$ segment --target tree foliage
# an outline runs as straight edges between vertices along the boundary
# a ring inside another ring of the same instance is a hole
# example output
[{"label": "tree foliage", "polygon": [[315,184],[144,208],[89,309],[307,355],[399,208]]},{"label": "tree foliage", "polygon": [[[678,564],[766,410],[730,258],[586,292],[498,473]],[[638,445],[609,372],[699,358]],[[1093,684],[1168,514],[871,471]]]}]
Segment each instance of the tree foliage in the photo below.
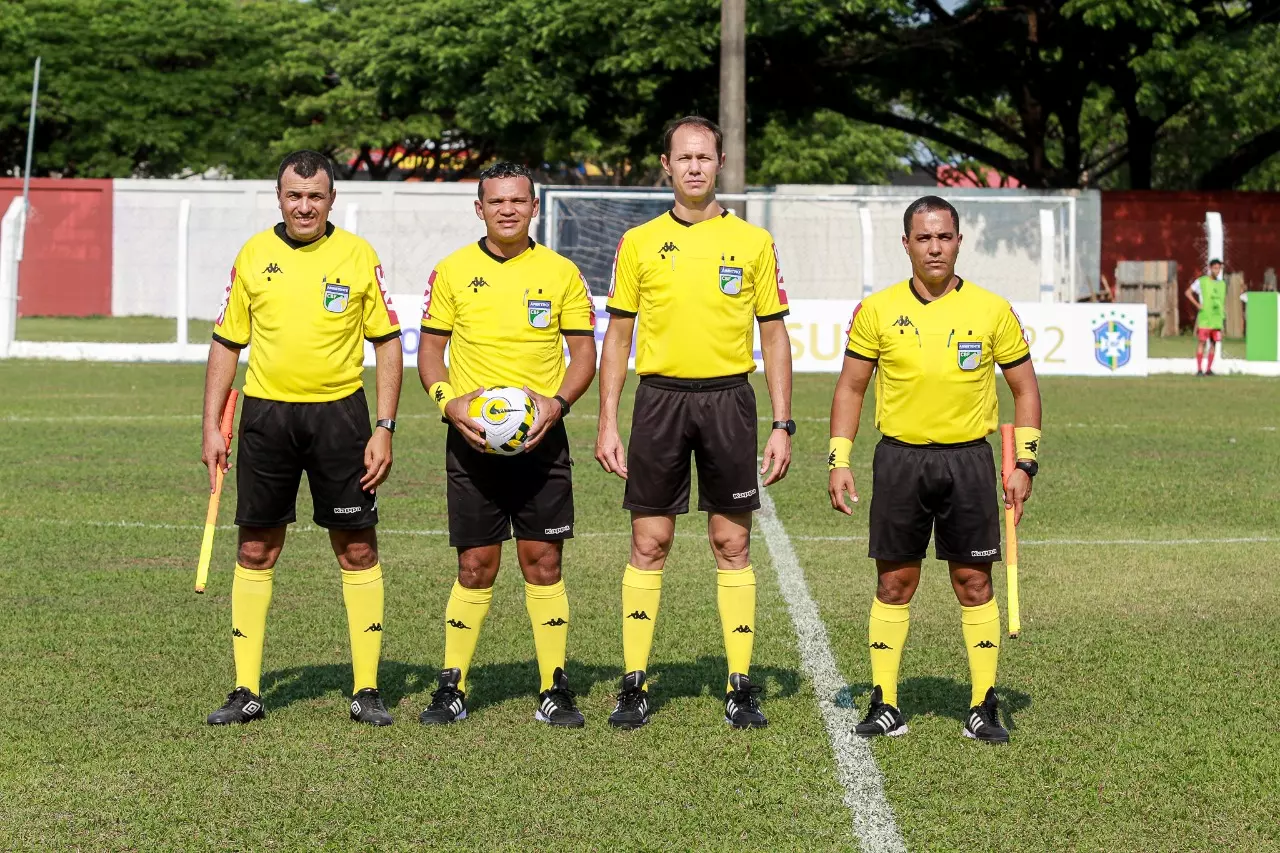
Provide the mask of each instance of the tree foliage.
[{"label": "tree foliage", "polygon": [[[279,154],[303,145],[332,153],[345,174],[432,180],[466,177],[497,156],[527,162],[557,180],[572,180],[586,161],[615,183],[654,183],[662,124],[681,113],[718,114],[719,3],[714,0],[400,0],[173,0],[160,15],[148,0],[10,0],[0,7],[0,166],[11,174],[22,160],[32,58],[45,57],[36,163],[38,173],[76,175],[169,175],[218,168],[240,177],[269,175]],[[755,0],[748,9],[748,176],[755,182],[879,182],[909,166],[986,171],[1036,187],[1280,188],[1280,0]]]}]

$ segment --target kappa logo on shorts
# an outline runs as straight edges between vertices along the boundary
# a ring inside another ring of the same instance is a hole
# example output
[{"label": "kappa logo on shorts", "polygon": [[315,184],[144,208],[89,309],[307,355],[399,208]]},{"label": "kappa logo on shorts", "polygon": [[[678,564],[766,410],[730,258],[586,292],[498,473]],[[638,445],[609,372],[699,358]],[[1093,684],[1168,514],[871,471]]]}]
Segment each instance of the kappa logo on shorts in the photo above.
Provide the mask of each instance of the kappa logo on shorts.
[{"label": "kappa logo on shorts", "polygon": [[326,278],[321,280],[324,285],[323,305],[326,311],[333,313],[342,313],[347,308],[351,288],[340,284],[340,278],[334,283],[328,283]]},{"label": "kappa logo on shorts", "polygon": [[723,265],[719,267],[719,287],[723,294],[732,296],[740,293],[742,289],[743,271],[743,267],[729,266]]},{"label": "kappa logo on shorts", "polygon": [[552,304],[551,300],[528,300],[527,304],[528,314],[528,320],[531,327],[542,329],[548,328],[550,324]]},{"label": "kappa logo on shorts", "polygon": [[734,492],[731,498],[735,500],[746,499],[756,495],[757,489],[754,488],[744,492]]},{"label": "kappa logo on shorts", "polygon": [[957,362],[960,369],[967,371],[975,370],[980,366],[982,353],[982,343],[978,341],[958,341],[957,346]]},{"label": "kappa logo on shorts", "polygon": [[975,550],[971,551],[971,557],[983,557],[994,556],[998,551],[997,547],[985,550]]},{"label": "kappa logo on shorts", "polygon": [[362,511],[363,508],[359,506],[354,506],[350,507],[336,507],[332,510],[334,514],[356,514]]},{"label": "kappa logo on shorts", "polygon": [[547,528],[543,531],[545,535],[550,535],[564,533],[571,531],[573,525],[566,525],[556,528]]}]

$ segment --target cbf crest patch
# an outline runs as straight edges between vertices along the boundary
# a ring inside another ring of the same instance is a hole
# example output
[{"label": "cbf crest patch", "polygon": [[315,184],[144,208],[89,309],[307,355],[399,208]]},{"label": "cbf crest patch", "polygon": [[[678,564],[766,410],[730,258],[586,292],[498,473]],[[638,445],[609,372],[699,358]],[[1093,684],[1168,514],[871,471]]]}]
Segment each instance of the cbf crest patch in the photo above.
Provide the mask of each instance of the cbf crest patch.
[{"label": "cbf crest patch", "polygon": [[529,300],[527,304],[529,323],[532,327],[541,329],[548,328],[550,324],[551,316],[552,302],[548,300]]},{"label": "cbf crest patch", "polygon": [[719,287],[723,294],[732,296],[740,293],[742,288],[743,272],[743,268],[739,267],[721,265],[719,268]]},{"label": "cbf crest patch", "polygon": [[982,354],[982,343],[978,341],[968,342],[962,341],[957,343],[957,359],[959,368],[966,371],[976,370],[980,366]]},{"label": "cbf crest patch", "polygon": [[350,287],[339,284],[326,282],[323,298],[324,309],[333,313],[342,313],[346,309],[349,299]]},{"label": "cbf crest patch", "polygon": [[1093,328],[1094,342],[1094,352],[1096,361],[1112,372],[1124,367],[1131,361],[1133,332],[1130,318],[1122,312],[1113,310],[1105,313],[1093,321],[1098,324]]}]

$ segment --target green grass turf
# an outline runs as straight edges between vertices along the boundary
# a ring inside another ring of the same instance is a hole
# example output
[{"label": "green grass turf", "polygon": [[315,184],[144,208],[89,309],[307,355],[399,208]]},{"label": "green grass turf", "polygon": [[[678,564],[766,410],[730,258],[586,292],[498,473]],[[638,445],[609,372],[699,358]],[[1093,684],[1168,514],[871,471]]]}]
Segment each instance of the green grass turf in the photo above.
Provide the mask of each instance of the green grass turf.
[{"label": "green grass turf", "polygon": [[[176,341],[176,321],[172,318],[153,316],[135,316],[115,317],[103,316],[81,317],[34,316],[18,318],[16,336],[18,340],[37,341],[52,341],[166,343]],[[189,341],[202,342],[209,340],[213,326],[212,320],[190,320],[188,333]]]},{"label": "green grass turf", "polygon": [[[1148,355],[1152,358],[1194,358],[1197,342],[1196,336],[1189,331],[1178,335],[1166,337],[1152,334],[1148,340]],[[1223,338],[1222,347],[1224,357],[1235,358],[1243,358],[1245,353],[1245,339],[1241,338]]]},{"label": "green grass turf", "polygon": [[[6,559],[0,567],[0,658],[12,695],[0,735],[0,790],[5,848],[165,849],[425,846],[480,849],[853,849],[855,845],[823,727],[761,536],[754,551],[761,600],[754,675],[767,686],[768,731],[732,732],[721,721],[723,657],[701,515],[686,516],[667,572],[652,669],[657,714],[645,731],[617,733],[604,724],[621,667],[619,581],[627,547],[619,484],[591,461],[594,398],[582,401],[569,423],[577,461],[578,538],[567,547],[566,572],[571,601],[570,671],[589,725],[581,732],[552,731],[533,722],[536,670],[518,574],[508,556],[471,675],[472,718],[442,731],[416,725],[441,657],[443,609],[455,568],[445,537],[441,425],[413,378],[407,384],[394,474],[380,494],[388,585],[382,688],[398,724],[382,731],[352,726],[345,717],[350,674],[339,579],[322,532],[295,528],[277,570],[263,681],[268,720],[245,728],[207,729],[202,720],[232,686],[229,594],[234,532],[219,532],[209,593],[190,592],[206,497],[198,457],[201,366],[0,363],[0,509]],[[1004,643],[1000,681],[1014,743],[1006,749],[985,747],[958,736],[969,693],[956,605],[940,565],[930,561],[916,603],[900,693],[912,734],[872,745],[904,836],[911,850],[1280,850],[1280,721],[1274,685],[1280,633],[1280,544],[1046,545],[1033,541],[1280,536],[1280,398],[1272,381],[1234,376],[1208,385],[1183,376],[1146,380],[1046,379],[1044,467],[1022,533],[1023,638]],[[866,537],[866,503],[848,520],[825,506],[825,418],[833,376],[797,376],[795,401],[801,424],[792,476],[772,490],[859,708],[868,689],[864,626],[874,582],[864,543],[811,537]],[[870,413],[854,457],[860,484],[869,486]],[[234,483],[224,497],[224,523],[234,503]],[[304,488],[298,515],[311,516]]]}]

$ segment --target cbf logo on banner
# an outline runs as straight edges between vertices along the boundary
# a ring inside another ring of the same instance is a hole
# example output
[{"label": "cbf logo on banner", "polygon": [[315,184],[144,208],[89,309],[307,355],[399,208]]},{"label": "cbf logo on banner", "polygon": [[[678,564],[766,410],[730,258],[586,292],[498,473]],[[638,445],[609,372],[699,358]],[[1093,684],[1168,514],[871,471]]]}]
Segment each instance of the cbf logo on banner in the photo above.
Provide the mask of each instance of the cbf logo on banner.
[{"label": "cbf logo on banner", "polygon": [[1102,313],[1093,323],[1097,323],[1093,330],[1095,357],[1098,363],[1112,371],[1125,367],[1130,362],[1132,353],[1133,331],[1132,322],[1125,312],[1113,309]]}]

